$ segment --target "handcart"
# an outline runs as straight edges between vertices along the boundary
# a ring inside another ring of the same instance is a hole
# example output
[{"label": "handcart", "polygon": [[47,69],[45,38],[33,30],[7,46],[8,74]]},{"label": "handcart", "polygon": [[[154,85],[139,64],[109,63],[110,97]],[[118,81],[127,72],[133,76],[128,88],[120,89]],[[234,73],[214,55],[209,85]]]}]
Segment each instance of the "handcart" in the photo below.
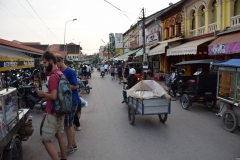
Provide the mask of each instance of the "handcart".
[{"label": "handcart", "polygon": [[218,72],[217,93],[217,97],[220,101],[220,105],[219,112],[217,115],[222,117],[223,127],[226,131],[233,132],[234,132],[238,125],[239,127],[240,125],[240,105],[239,107],[240,101],[240,59],[231,59],[227,61],[220,63],[213,63],[213,65]]},{"label": "handcart", "polygon": [[159,119],[163,124],[167,119],[169,113],[170,115],[171,111],[171,101],[170,97],[160,85],[156,82],[152,80],[142,80],[137,84],[127,91],[128,97],[128,102],[127,100],[128,108],[128,116],[129,122],[132,126],[134,123],[136,114],[143,115],[158,115]]},{"label": "handcart", "polygon": [[34,59],[30,58],[16,58],[2,57],[0,60],[0,72],[6,72],[5,73],[5,77],[2,77],[2,73],[0,75],[1,80],[6,79],[6,88],[0,89],[0,146],[0,160],[10,160],[14,159],[21,160],[23,159],[22,150],[22,141],[26,141],[33,132],[32,123],[30,116],[28,116],[28,109],[19,109],[18,104],[18,96],[16,88],[9,88],[7,82],[7,72],[15,69],[30,68],[34,67]]}]

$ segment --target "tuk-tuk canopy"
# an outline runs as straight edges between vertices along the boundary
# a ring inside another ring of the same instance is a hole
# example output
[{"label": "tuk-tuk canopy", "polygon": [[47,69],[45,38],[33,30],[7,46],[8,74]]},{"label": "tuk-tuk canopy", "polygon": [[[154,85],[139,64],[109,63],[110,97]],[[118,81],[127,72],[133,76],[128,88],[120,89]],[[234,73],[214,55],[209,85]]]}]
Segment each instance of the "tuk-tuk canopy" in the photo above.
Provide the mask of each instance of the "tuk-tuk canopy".
[{"label": "tuk-tuk canopy", "polygon": [[231,59],[224,62],[218,63],[214,63],[211,65],[223,67],[227,67],[240,68],[240,59]]}]

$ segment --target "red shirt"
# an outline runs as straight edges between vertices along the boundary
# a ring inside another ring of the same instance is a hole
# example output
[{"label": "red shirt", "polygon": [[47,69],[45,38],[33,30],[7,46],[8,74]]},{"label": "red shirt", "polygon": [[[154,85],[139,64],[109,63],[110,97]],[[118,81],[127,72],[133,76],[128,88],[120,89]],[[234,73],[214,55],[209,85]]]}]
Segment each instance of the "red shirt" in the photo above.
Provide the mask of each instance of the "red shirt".
[{"label": "red shirt", "polygon": [[[58,77],[53,73],[55,72],[61,75],[64,74],[58,69],[56,69],[52,71],[48,74],[50,75],[48,83],[48,94],[50,94],[52,90],[57,90],[58,88],[58,84],[59,80]],[[52,100],[47,99],[46,107],[46,111],[48,114],[52,114],[51,109],[52,104]]]}]

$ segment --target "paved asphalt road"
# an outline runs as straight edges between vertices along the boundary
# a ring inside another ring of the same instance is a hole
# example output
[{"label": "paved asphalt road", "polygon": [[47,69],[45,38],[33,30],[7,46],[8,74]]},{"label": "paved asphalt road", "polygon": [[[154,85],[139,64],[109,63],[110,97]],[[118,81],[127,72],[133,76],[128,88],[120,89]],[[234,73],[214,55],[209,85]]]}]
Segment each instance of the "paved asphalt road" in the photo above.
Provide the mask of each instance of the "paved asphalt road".
[{"label": "paved asphalt road", "polygon": [[[171,111],[165,124],[161,123],[156,115],[148,116],[143,116],[137,115],[135,121],[135,126],[129,124],[127,116],[127,106],[121,103],[122,99],[122,85],[115,80],[111,80],[109,73],[103,78],[99,77],[99,72],[94,72],[91,79],[89,80],[90,84],[93,88],[90,94],[83,94],[84,98],[89,102],[88,106],[82,110],[81,124],[82,128],[81,132],[76,132],[76,138],[79,149],[73,154],[68,156],[68,160],[147,160],[227,160],[234,160],[240,156],[240,131],[239,127],[234,133],[229,133],[222,128],[222,123],[221,118],[215,116],[215,112],[207,109],[200,105],[194,104],[194,108],[191,107],[188,111],[181,108],[179,101],[173,101]],[[33,116],[33,120],[35,131],[28,141],[23,142],[23,148],[24,160],[45,160],[50,159],[41,142],[39,132],[39,127],[42,117],[42,112],[31,111],[31,115]],[[58,147],[56,138],[53,143]]]}]

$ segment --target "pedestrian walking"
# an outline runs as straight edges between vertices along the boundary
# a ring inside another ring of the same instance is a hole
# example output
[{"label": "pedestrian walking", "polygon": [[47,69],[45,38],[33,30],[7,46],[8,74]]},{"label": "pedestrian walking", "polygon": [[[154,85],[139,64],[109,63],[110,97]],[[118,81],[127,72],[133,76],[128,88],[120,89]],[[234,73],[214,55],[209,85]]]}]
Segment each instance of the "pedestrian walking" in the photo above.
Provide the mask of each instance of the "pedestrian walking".
[{"label": "pedestrian walking", "polygon": [[113,81],[115,78],[115,66],[112,66],[110,70],[111,74],[111,77]]},{"label": "pedestrian walking", "polygon": [[80,121],[81,113],[81,99],[80,102],[78,105],[77,110],[74,116],[74,124],[76,131],[80,131],[81,129]]},{"label": "pedestrian walking", "polygon": [[119,68],[115,67],[115,80],[118,80],[118,69]]},{"label": "pedestrian walking", "polygon": [[45,120],[41,129],[42,133],[41,138],[44,146],[51,158],[51,159],[55,160],[59,160],[59,156],[57,151],[52,142],[54,139],[54,135],[57,139],[59,144],[59,147],[61,152],[61,156],[62,160],[66,160],[66,142],[64,136],[64,116],[57,115],[53,113],[52,114],[51,108],[53,101],[56,100],[57,96],[58,83],[59,79],[58,78],[54,73],[55,72],[61,75],[64,74],[57,68],[56,58],[52,52],[46,51],[43,55],[42,59],[44,67],[46,67],[46,71],[48,72],[50,77],[48,81],[48,92],[46,93],[41,90],[36,90],[36,94],[37,93],[39,97],[43,97],[47,99],[46,108],[46,113]]},{"label": "pedestrian walking", "polygon": [[77,145],[75,141],[75,134],[73,124],[74,118],[75,112],[76,114],[77,107],[79,103],[78,90],[77,90],[79,86],[78,87],[78,82],[76,77],[76,73],[70,68],[66,66],[60,54],[55,54],[57,60],[57,64],[58,68],[62,71],[66,78],[69,82],[72,90],[72,110],[70,114],[65,115],[64,123],[65,131],[66,129],[67,139],[68,141],[66,150],[67,154],[68,155],[72,153],[77,149]]}]

